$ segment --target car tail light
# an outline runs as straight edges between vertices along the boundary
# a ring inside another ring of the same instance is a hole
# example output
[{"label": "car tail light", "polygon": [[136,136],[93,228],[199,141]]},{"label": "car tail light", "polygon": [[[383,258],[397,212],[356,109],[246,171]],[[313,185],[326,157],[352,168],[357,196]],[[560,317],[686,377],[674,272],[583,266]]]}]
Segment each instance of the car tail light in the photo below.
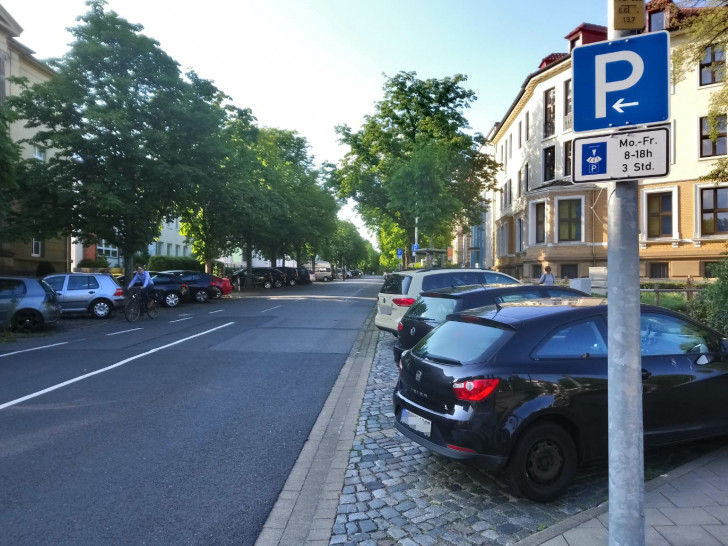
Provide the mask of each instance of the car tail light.
[{"label": "car tail light", "polygon": [[471,453],[475,453],[475,450],[468,448],[460,446],[453,445],[451,444],[447,444],[447,447],[454,450],[464,452]]},{"label": "car tail light", "polygon": [[398,331],[402,331],[404,327],[403,326],[401,322],[399,322],[398,325]]},{"label": "car tail light", "polygon": [[121,297],[124,295],[123,290],[122,288],[118,288],[116,289],[115,290],[114,297]]},{"label": "car tail light", "polygon": [[453,388],[456,398],[466,401],[481,401],[488,397],[497,387],[499,383],[499,379],[477,379],[454,383]]},{"label": "car tail light", "polygon": [[413,298],[392,298],[392,303],[398,306],[405,307],[409,307],[409,306],[413,305],[416,300]]}]

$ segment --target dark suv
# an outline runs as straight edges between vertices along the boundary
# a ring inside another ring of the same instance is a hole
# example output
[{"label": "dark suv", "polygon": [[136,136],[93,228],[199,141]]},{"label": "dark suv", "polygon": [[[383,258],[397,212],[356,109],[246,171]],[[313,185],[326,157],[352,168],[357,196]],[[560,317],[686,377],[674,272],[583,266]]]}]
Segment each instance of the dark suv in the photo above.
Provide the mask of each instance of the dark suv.
[{"label": "dark suv", "polygon": [[200,303],[206,302],[210,299],[215,298],[218,291],[216,284],[216,280],[214,276],[204,272],[187,270],[167,270],[160,273],[172,274],[178,277],[182,283],[182,296],[193,301]]},{"label": "dark suv", "polygon": [[393,349],[395,362],[399,362],[403,352],[413,347],[428,333],[445,321],[447,315],[469,309],[502,303],[551,297],[564,299],[588,297],[585,293],[571,288],[551,285],[501,284],[480,285],[478,284],[431,290],[422,292],[413,305],[409,307],[399,323],[398,338]]}]

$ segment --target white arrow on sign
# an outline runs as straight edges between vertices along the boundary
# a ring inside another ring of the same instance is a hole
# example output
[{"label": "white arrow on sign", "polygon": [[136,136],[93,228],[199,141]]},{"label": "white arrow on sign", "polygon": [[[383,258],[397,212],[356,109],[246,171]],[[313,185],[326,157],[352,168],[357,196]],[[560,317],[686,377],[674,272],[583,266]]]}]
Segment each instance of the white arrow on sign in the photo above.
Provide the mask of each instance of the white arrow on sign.
[{"label": "white arrow on sign", "polygon": [[[595,85],[596,89],[595,106],[595,118],[604,118],[607,114],[607,103],[606,96],[608,92],[625,90],[635,85],[640,79],[644,72],[644,62],[641,56],[635,52],[627,50],[597,55],[594,60],[595,66]],[[631,71],[628,77],[622,80],[607,81],[607,65],[616,62],[626,62],[630,64]]]},{"label": "white arrow on sign", "polygon": [[613,106],[613,107],[617,112],[622,113],[624,112],[622,108],[622,107],[635,106],[639,105],[638,101],[635,102],[623,103],[624,99],[622,96]]}]

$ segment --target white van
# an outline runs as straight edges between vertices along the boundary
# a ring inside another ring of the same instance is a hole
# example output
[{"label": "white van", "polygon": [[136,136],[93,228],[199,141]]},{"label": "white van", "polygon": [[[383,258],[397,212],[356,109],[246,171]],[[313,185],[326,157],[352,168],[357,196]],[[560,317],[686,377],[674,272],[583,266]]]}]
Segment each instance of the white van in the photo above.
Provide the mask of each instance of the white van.
[{"label": "white van", "polygon": [[314,274],[315,274],[315,281],[323,281],[327,282],[333,280],[333,274],[331,264],[328,262],[316,262]]}]

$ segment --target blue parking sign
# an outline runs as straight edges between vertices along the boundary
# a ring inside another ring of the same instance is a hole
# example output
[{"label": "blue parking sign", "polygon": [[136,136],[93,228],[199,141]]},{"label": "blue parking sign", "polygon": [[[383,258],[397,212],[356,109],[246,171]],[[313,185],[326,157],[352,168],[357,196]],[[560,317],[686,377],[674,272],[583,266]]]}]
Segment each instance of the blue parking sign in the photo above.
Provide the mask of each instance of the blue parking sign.
[{"label": "blue parking sign", "polygon": [[403,249],[399,248],[397,248],[396,252],[398,260],[399,258],[400,260],[403,256]]},{"label": "blue parking sign", "polygon": [[607,141],[603,142],[598,142],[585,145],[582,154],[582,169],[581,174],[585,176],[590,175],[605,174],[607,171]]},{"label": "blue parking sign", "polygon": [[576,132],[638,125],[669,120],[669,32],[659,31],[620,39],[603,41],[574,48],[572,53],[573,105],[573,128]]}]

